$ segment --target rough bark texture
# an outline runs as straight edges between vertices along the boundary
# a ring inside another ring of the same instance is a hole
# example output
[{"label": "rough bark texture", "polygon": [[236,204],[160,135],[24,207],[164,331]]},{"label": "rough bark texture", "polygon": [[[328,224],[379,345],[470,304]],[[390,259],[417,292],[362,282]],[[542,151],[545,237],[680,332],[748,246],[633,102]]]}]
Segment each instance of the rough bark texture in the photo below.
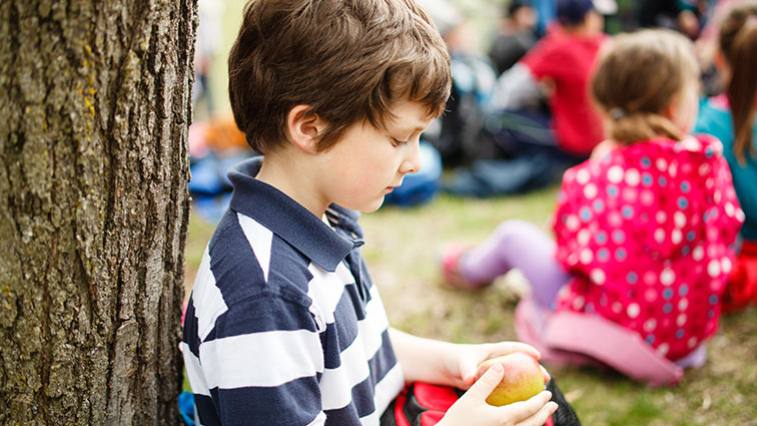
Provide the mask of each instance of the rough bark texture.
[{"label": "rough bark texture", "polygon": [[186,143],[189,117],[196,0],[1,0],[0,13],[0,424],[140,424],[175,423],[178,419],[175,398],[180,388],[179,322],[182,293],[182,263],[188,211],[188,165]]}]

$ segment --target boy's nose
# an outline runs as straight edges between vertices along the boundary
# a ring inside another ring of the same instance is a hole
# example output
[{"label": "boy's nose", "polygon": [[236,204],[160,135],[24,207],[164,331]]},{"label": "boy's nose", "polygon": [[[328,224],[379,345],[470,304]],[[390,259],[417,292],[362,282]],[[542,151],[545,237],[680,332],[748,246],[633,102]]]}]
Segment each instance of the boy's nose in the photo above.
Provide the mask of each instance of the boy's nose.
[{"label": "boy's nose", "polygon": [[406,157],[401,166],[400,171],[401,173],[406,174],[415,173],[419,171],[421,167],[420,154],[420,147],[419,142],[415,142],[409,147],[409,151]]}]

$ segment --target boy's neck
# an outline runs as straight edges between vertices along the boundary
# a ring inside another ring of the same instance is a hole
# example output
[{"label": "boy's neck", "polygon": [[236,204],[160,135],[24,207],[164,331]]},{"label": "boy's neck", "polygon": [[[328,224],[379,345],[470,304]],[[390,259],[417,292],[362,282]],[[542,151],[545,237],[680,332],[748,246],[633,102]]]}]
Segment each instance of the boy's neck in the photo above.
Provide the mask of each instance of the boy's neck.
[{"label": "boy's neck", "polygon": [[[309,179],[310,175],[307,173],[306,165],[299,165],[295,158],[291,158],[284,153],[275,153],[264,155],[261,168],[255,179],[272,186],[285,194],[319,218],[323,217],[328,206],[327,202],[320,199],[319,193],[315,190],[314,179]],[[286,167],[282,166],[286,163]]]}]

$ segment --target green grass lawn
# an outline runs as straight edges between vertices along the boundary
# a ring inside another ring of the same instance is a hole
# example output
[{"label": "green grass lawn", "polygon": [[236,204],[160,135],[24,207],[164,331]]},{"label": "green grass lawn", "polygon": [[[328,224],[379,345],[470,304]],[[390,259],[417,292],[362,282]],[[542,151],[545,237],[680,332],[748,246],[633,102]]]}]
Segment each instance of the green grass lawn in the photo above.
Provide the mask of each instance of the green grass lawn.
[{"label": "green grass lawn", "polygon": [[[548,190],[525,196],[486,200],[470,200],[442,197],[427,206],[408,210],[385,208],[374,214],[364,215],[361,221],[366,233],[366,245],[363,250],[375,283],[379,286],[392,324],[401,329],[423,336],[459,342],[487,342],[515,339],[512,320],[516,299],[507,279],[483,291],[471,293],[449,290],[440,285],[439,256],[444,246],[452,242],[474,243],[482,239],[502,220],[514,218],[524,219],[545,227],[553,207],[555,190]],[[757,310],[752,310],[724,318],[720,333],[709,343],[709,361],[702,369],[689,372],[678,387],[655,389],[633,382],[613,373],[586,369],[551,370],[585,425],[757,425]],[[213,228],[193,214],[190,218],[186,257],[188,287],[192,279]]]}]

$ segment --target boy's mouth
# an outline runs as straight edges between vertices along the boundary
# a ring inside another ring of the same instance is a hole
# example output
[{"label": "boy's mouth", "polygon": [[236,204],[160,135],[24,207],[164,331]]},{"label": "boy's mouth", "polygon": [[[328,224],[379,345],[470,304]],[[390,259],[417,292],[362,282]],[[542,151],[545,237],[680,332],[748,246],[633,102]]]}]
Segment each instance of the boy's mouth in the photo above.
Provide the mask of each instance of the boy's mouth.
[{"label": "boy's mouth", "polygon": [[402,180],[395,185],[391,185],[386,187],[385,190],[386,193],[390,193],[391,192],[402,185]]}]

